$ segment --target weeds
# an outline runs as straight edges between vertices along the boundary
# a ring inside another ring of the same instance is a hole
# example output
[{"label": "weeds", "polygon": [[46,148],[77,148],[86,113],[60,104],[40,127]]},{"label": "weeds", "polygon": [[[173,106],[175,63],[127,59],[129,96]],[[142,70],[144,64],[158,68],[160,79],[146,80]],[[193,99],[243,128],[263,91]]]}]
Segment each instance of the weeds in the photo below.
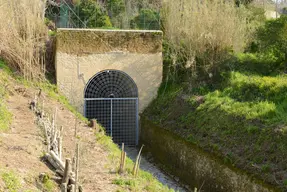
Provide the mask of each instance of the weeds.
[{"label": "weeds", "polygon": [[30,0],[24,0],[20,1],[14,0],[8,1],[4,0],[0,0],[0,28],[2,29],[0,32],[0,56],[7,62],[9,66],[16,69],[27,79],[44,80],[45,68],[44,59],[45,43],[48,35],[44,20],[44,16],[46,1]]},{"label": "weeds", "polygon": [[[0,132],[9,130],[8,129],[12,120],[12,115],[8,110],[5,103],[5,99],[6,99],[8,94],[7,91],[8,80],[8,76],[9,68],[6,67],[4,63],[0,60]],[[1,73],[1,69],[5,71],[3,71]]]},{"label": "weeds", "polygon": [[14,172],[10,171],[11,172],[5,172],[1,174],[2,180],[4,181],[6,189],[9,191],[7,192],[18,192],[21,187],[20,181],[18,177]]}]

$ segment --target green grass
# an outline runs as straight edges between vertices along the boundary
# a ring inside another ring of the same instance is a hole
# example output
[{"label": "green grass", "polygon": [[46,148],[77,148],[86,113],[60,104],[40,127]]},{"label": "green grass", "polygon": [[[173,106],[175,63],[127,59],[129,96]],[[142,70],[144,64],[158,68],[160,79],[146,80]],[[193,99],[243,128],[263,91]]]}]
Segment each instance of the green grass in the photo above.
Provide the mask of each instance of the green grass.
[{"label": "green grass", "polygon": [[8,95],[7,89],[6,86],[8,86],[8,75],[10,71],[0,59],[0,70],[3,70],[1,71],[0,72],[0,132],[8,130],[12,119],[12,115],[8,110],[6,106],[5,100],[7,99]]},{"label": "green grass", "polygon": [[11,171],[7,172],[8,171],[1,173],[1,177],[4,182],[5,186],[8,191],[9,192],[18,192],[20,190],[21,186],[20,181],[18,177],[14,172]]},{"label": "green grass", "polygon": [[[168,191],[172,192],[175,190],[170,189],[166,186],[165,186],[161,183],[155,178],[154,179],[153,175],[145,171],[140,170],[138,175],[139,176],[135,178],[132,174],[132,170],[134,165],[134,163],[131,159],[127,157],[126,164],[126,173],[127,175],[118,178],[113,181],[113,185],[114,184],[118,185],[124,189],[128,189],[132,191],[138,191],[159,192],[168,192]],[[97,133],[96,136],[97,142],[101,144],[109,153],[110,164],[112,164],[114,159],[120,159],[121,152],[118,146],[114,143],[113,143],[111,138],[103,134],[103,132],[101,133]]]},{"label": "green grass", "polygon": [[[191,88],[187,84],[163,83],[161,88],[157,97],[144,112],[143,116],[147,117],[155,123],[180,135],[188,141],[195,144],[221,158],[226,163],[243,169],[262,178],[267,182],[275,184],[278,182],[287,189],[283,179],[274,180],[275,176],[279,170],[287,174],[287,166],[286,162],[287,152],[287,75],[274,74],[270,71],[265,71],[268,76],[261,72],[242,67],[241,70],[229,72],[224,74],[224,80],[219,84],[215,90],[209,88],[205,85]],[[254,58],[255,62],[259,67],[262,60]],[[261,168],[254,170],[253,164]],[[204,98],[203,101],[198,101],[200,97]],[[240,57],[251,57],[247,55]],[[244,66],[249,66],[245,62]]]},{"label": "green grass", "polygon": [[49,97],[60,102],[63,105],[70,111],[79,119],[87,123],[89,121],[80,113],[79,113],[75,107],[71,105],[66,97],[59,93],[57,86],[54,84],[49,83],[48,81],[40,82],[33,82],[24,80],[22,77],[14,77],[18,82],[26,86],[27,87],[41,88]]},{"label": "green grass", "polygon": [[45,175],[43,179],[43,190],[47,192],[51,192],[55,190],[56,186],[55,182],[51,180],[49,175]]}]

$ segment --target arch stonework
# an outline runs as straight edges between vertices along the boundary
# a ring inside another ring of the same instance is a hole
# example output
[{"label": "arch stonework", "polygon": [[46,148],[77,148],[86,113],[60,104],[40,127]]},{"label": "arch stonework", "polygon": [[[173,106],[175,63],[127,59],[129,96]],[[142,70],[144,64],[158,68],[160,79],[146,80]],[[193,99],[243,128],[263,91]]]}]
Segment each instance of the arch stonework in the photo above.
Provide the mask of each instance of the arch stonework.
[{"label": "arch stonework", "polygon": [[56,65],[56,75],[58,88],[79,111],[83,113],[84,99],[84,90],[88,81],[98,73],[105,70],[117,70],[126,73],[135,83],[138,89],[139,105],[139,112],[142,112],[147,105],[156,97],[158,89],[161,83],[163,70],[162,67],[162,31],[124,30],[110,30],[88,29],[58,29],[57,36]]}]

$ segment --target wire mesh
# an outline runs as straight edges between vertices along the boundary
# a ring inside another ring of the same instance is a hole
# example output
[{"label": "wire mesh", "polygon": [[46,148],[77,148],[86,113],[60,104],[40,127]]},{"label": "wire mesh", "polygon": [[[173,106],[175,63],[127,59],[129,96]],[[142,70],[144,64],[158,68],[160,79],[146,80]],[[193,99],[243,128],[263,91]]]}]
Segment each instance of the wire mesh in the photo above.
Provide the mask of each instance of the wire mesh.
[{"label": "wire mesh", "polygon": [[90,119],[97,118],[97,122],[102,125],[105,129],[107,135],[111,136],[114,142],[118,144],[124,143],[127,145],[132,146],[137,145],[138,141],[138,117],[137,119],[138,98],[124,98],[126,99],[118,98],[106,98],[100,99],[91,99],[85,101],[86,109],[86,117]]},{"label": "wire mesh", "polygon": [[[62,28],[97,28],[108,27],[126,29],[152,29],[156,30],[160,29],[160,18],[161,0],[153,1],[152,3],[147,0],[135,1],[118,1],[122,3],[118,4],[109,3],[100,0],[92,2],[92,4],[86,7],[90,9],[93,3],[96,5],[89,11],[85,8],[83,9],[71,0],[50,0],[47,7],[46,12],[46,17],[53,21],[57,27]],[[91,10],[99,10],[96,12],[92,12]],[[97,22],[100,20],[106,20],[103,22]]]},{"label": "wire mesh", "polygon": [[89,81],[85,90],[85,116],[90,119],[97,119],[97,122],[102,125],[105,129],[107,135],[111,136],[114,142],[119,144],[124,143],[129,146],[133,146],[138,144],[138,92],[137,87],[133,80],[126,74],[120,71],[114,70],[107,70],[97,74]]}]

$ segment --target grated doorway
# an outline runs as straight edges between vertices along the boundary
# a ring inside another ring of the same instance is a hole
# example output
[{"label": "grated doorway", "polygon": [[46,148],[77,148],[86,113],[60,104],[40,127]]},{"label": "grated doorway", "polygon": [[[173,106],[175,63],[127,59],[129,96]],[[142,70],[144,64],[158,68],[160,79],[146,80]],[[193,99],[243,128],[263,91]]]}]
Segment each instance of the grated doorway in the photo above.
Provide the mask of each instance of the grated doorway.
[{"label": "grated doorway", "polygon": [[138,92],[137,87],[135,83],[128,75],[123,72],[115,70],[107,70],[99,73],[94,76],[88,83],[85,90],[84,107],[85,116],[90,119],[96,119],[105,129],[107,135],[111,136],[114,142],[118,144],[125,143],[126,145],[133,146],[138,144]]}]

